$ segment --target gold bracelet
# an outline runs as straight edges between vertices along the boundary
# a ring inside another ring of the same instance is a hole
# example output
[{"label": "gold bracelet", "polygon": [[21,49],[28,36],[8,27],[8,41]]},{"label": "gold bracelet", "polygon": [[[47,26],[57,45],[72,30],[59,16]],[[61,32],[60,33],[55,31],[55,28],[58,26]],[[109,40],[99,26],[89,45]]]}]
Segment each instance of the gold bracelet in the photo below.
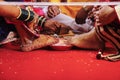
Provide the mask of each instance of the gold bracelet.
[{"label": "gold bracelet", "polygon": [[44,16],[40,16],[39,18],[38,16],[37,24],[39,24],[39,22],[43,17]]},{"label": "gold bracelet", "polygon": [[45,22],[46,18],[44,18],[41,23],[42,28],[44,23]]},{"label": "gold bracelet", "polygon": [[28,15],[27,19],[23,20],[25,21],[29,20],[30,16],[30,12],[31,11],[27,10],[28,11]]},{"label": "gold bracelet", "polygon": [[20,12],[18,16],[17,17],[18,20],[20,16],[21,16],[22,12],[20,7],[16,7],[18,8]]}]

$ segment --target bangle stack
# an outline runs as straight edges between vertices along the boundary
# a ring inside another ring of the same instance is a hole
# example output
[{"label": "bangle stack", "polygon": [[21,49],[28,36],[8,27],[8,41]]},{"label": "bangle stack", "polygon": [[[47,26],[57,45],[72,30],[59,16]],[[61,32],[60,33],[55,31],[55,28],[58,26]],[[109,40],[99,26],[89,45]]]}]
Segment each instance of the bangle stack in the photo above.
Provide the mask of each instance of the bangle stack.
[{"label": "bangle stack", "polygon": [[[19,7],[18,8],[20,12],[17,18],[19,20],[21,20],[27,22],[32,22],[34,20],[35,14],[34,12],[28,9],[26,10],[27,9],[23,9]],[[46,20],[47,19],[43,16],[38,16],[38,18],[36,22],[36,26],[43,28]]]},{"label": "bangle stack", "polygon": [[44,27],[44,26],[46,19],[45,17],[41,16],[39,16],[38,19],[38,26]]},{"label": "bangle stack", "polygon": [[26,21],[27,22],[31,22],[34,18],[34,14],[35,16],[34,12],[29,10],[23,9],[19,7],[18,7],[20,11],[20,13],[17,18],[19,20]]}]

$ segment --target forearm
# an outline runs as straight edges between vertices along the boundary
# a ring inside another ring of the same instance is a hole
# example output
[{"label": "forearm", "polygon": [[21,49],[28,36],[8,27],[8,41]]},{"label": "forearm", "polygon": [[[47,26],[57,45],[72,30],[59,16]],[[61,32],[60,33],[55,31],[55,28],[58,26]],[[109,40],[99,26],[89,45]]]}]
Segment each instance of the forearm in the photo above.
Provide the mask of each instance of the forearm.
[{"label": "forearm", "polygon": [[18,14],[19,16],[20,11],[16,6],[8,5],[0,5],[0,16],[11,18],[17,18]]}]

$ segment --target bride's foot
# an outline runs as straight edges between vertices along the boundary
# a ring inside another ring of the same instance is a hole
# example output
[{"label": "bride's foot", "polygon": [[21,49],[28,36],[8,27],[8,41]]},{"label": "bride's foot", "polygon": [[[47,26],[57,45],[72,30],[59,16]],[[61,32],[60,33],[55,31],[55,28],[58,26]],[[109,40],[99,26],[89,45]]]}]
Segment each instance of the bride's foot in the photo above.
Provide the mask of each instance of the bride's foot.
[{"label": "bride's foot", "polygon": [[21,50],[24,51],[31,51],[37,49],[42,48],[47,46],[58,42],[58,40],[53,37],[47,35],[43,35],[41,34],[39,38],[32,40],[28,43],[26,43],[21,46]]}]

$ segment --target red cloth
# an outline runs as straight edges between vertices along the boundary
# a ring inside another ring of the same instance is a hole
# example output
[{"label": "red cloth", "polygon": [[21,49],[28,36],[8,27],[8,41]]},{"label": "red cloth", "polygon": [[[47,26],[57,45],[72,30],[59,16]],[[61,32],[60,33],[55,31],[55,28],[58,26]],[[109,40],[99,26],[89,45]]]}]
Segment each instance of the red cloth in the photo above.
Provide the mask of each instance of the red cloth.
[{"label": "red cloth", "polygon": [[[11,46],[11,44],[9,44],[5,46],[0,48],[0,80],[120,80],[120,70],[119,65],[120,67],[120,62],[110,62],[102,60],[98,60],[96,59],[96,55],[97,51],[89,50],[83,50],[75,48],[71,49],[73,50],[65,51],[58,51],[50,50],[49,48],[36,50],[35,51],[27,52],[20,52],[16,46]],[[109,53],[114,52],[114,50],[110,47],[104,52],[108,54]]]},{"label": "red cloth", "polygon": [[43,8],[33,8],[33,9],[37,14],[41,16],[45,16],[45,14],[42,9]]},{"label": "red cloth", "polygon": [[120,0],[99,0],[99,2],[111,2],[120,1]]}]

